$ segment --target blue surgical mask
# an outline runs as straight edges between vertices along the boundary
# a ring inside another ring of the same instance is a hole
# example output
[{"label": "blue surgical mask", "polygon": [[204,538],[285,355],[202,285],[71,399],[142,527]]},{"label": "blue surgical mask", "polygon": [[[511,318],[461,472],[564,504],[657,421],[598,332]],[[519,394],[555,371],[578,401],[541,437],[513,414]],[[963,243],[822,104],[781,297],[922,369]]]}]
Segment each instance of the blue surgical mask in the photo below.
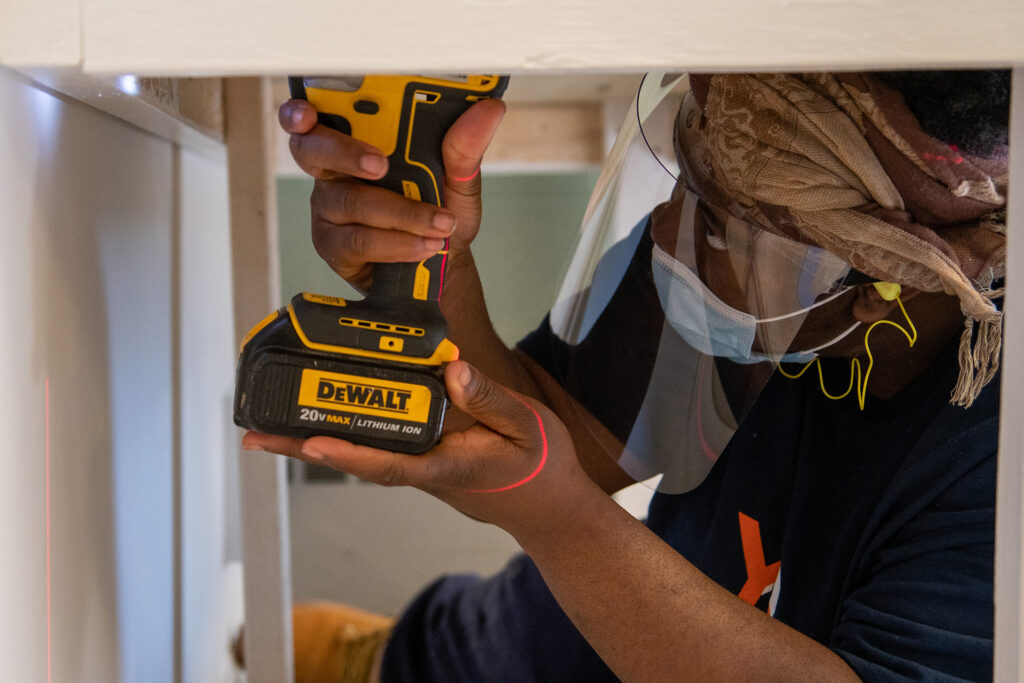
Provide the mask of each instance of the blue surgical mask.
[{"label": "blue surgical mask", "polygon": [[808,362],[817,356],[817,351],[832,345],[853,332],[859,323],[855,323],[840,335],[812,349],[784,354],[780,358],[752,350],[758,323],[775,322],[804,315],[809,311],[843,294],[847,290],[841,290],[826,298],[802,309],[780,316],[759,320],[752,315],[734,308],[722,301],[690,268],[673,258],[656,244],[652,254],[653,278],[667,322],[694,349],[706,355],[724,358],[743,364],[762,362]]}]

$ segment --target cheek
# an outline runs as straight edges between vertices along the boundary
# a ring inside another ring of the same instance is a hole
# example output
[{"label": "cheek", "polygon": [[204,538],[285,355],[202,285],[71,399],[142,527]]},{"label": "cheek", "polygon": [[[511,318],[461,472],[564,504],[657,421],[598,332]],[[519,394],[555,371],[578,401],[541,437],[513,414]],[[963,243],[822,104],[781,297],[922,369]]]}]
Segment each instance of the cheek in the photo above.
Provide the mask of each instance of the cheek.
[{"label": "cheek", "polygon": [[736,310],[752,313],[746,301],[743,287],[737,275],[731,257],[727,251],[715,249],[708,245],[705,235],[705,226],[698,212],[695,223],[694,248],[700,278],[718,298]]},{"label": "cheek", "polygon": [[745,299],[743,289],[734,271],[728,253],[712,249],[704,244],[702,250],[700,244],[697,251],[700,277],[716,296],[734,309],[748,313],[752,313]]},{"label": "cheek", "polygon": [[[790,349],[794,351],[814,348],[832,340],[848,330],[856,321],[851,310],[851,301],[842,301],[847,297],[842,297],[834,302],[809,312],[790,345]],[[863,349],[863,331],[860,335],[856,329],[835,344],[819,351],[819,355],[826,357],[848,357],[858,355]]]}]

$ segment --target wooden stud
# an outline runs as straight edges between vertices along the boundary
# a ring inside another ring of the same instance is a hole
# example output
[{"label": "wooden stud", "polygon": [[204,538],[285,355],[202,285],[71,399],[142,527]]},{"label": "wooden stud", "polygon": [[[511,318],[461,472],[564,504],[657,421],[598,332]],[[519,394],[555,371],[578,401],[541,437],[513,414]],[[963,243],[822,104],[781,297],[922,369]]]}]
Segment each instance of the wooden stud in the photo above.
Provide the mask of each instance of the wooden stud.
[{"label": "wooden stud", "polygon": [[[249,329],[277,306],[278,292],[276,191],[274,174],[270,90],[265,78],[239,78],[225,80],[226,141],[228,154],[235,331],[236,341],[240,342]],[[286,474],[284,458],[272,454],[244,452],[241,457],[241,499],[245,596],[245,652],[248,683],[291,683],[294,675],[292,648],[290,571]]]}]

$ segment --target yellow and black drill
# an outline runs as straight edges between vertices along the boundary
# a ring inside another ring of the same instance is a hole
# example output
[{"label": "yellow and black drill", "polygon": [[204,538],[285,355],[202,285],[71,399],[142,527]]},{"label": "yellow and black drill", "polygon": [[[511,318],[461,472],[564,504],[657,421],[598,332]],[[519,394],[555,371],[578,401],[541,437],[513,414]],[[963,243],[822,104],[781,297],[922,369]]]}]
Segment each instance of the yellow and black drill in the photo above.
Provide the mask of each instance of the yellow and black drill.
[{"label": "yellow and black drill", "polygon": [[[422,454],[439,440],[448,401],[442,375],[443,364],[458,357],[458,349],[447,337],[447,325],[439,306],[447,257],[447,240],[441,252],[419,263],[374,263],[372,286],[363,300],[355,301],[303,292],[255,326],[243,341],[235,377],[234,418],[236,425],[268,433],[304,438],[323,434],[395,451]],[[380,148],[389,158],[388,175],[374,183],[417,200],[443,206],[443,167],[440,148],[446,131],[463,112],[479,100],[502,96],[508,78],[491,74],[439,78],[403,76],[289,78],[292,97],[308,100],[318,111],[318,122]]]}]

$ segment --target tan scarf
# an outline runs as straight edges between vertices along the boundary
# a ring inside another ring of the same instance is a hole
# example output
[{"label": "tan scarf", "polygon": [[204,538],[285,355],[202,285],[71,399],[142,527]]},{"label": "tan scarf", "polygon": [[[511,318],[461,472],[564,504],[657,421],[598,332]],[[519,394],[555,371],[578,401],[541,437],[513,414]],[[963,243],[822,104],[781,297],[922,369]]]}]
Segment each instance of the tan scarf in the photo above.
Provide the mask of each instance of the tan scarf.
[{"label": "tan scarf", "polygon": [[772,232],[821,246],[870,276],[931,292],[944,292],[958,296],[967,321],[960,342],[960,375],[950,401],[968,407],[998,370],[1002,317],[992,300],[1002,294],[990,286],[1005,273],[1005,199],[1008,170],[1006,149],[991,159],[974,158],[924,133],[898,92],[870,74],[852,74],[733,74],[691,77],[691,92],[681,109],[677,129],[685,172],[692,187],[707,199]]}]

